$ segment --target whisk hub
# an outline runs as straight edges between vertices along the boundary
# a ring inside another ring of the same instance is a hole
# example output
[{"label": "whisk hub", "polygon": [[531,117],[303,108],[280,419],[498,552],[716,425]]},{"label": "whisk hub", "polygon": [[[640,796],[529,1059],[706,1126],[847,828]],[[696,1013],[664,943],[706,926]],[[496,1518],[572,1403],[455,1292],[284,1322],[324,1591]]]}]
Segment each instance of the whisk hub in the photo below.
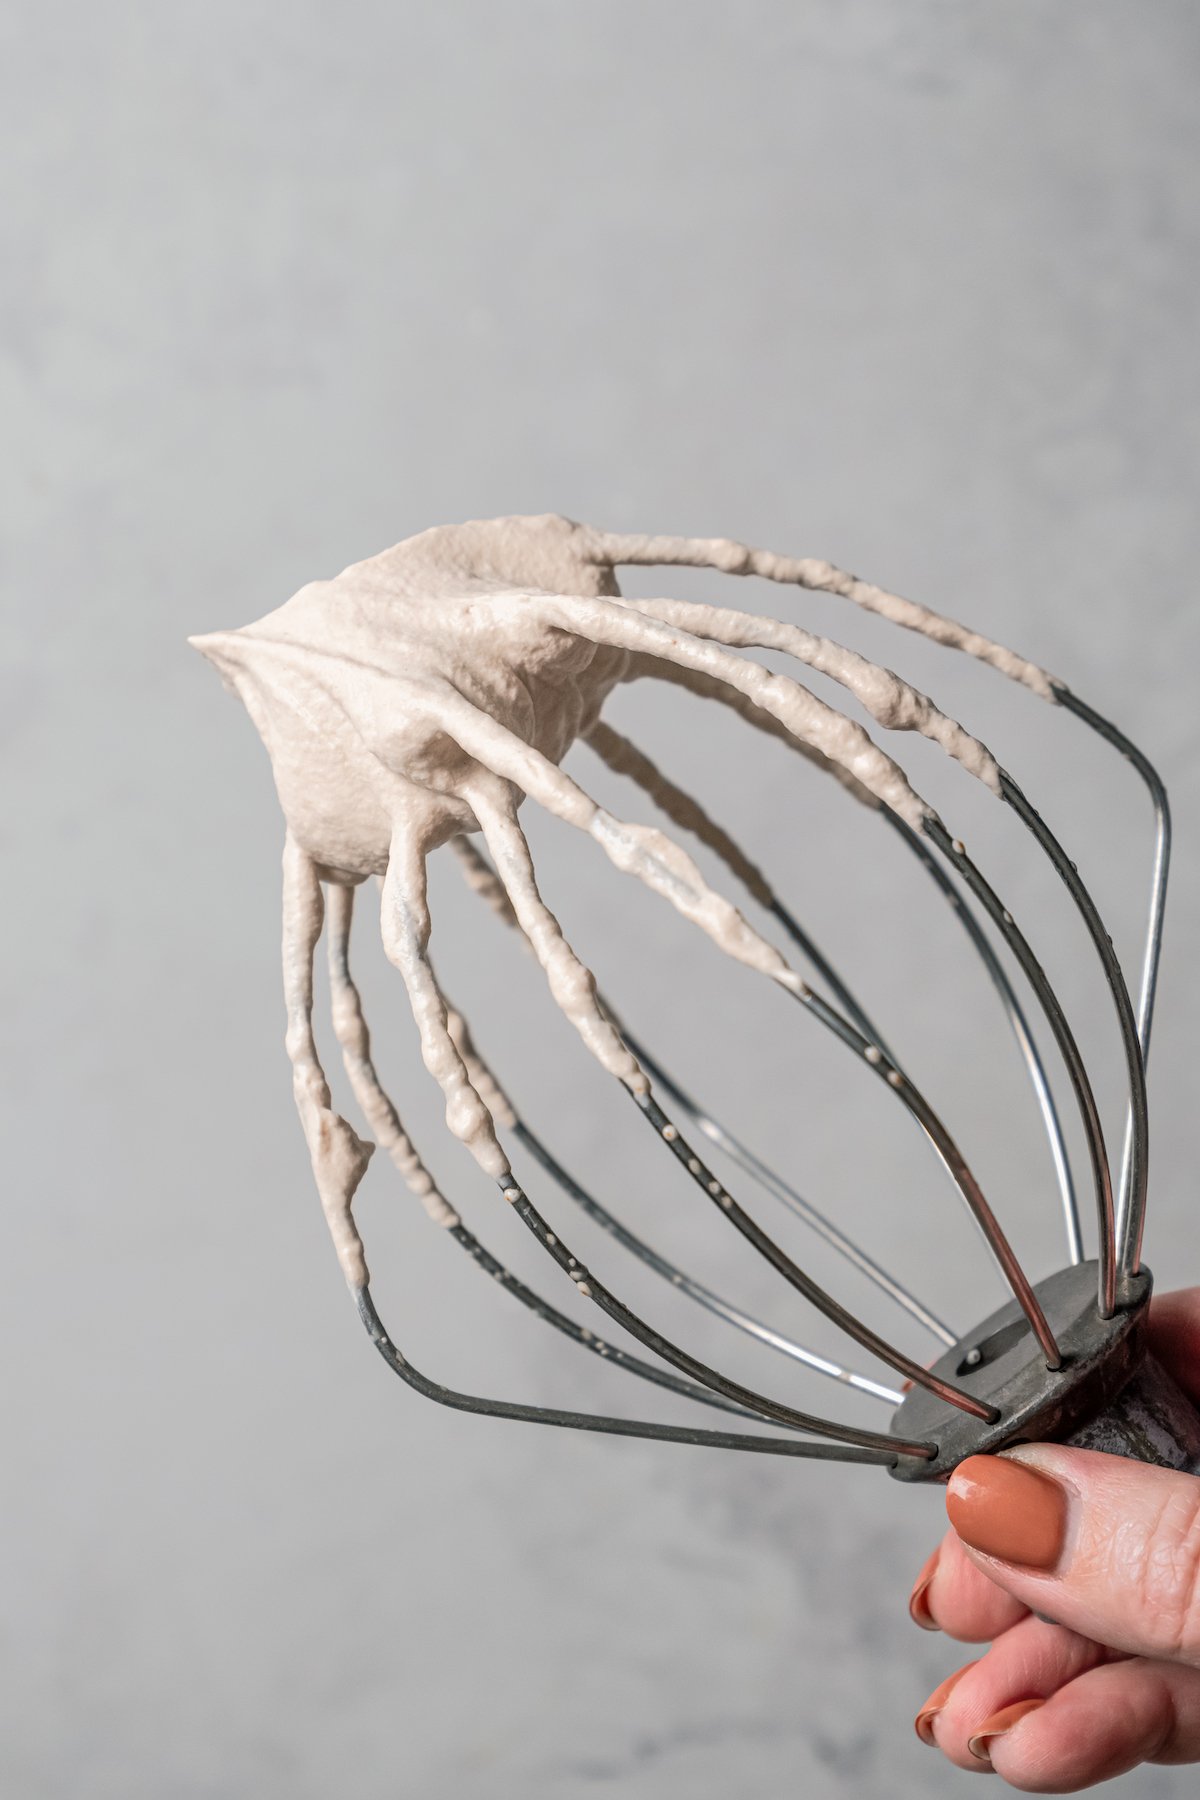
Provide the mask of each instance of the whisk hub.
[{"label": "whisk hub", "polygon": [[1097,1303],[1097,1262],[1090,1260],[1064,1268],[1034,1286],[1062,1354],[1062,1368],[1050,1371],[1020,1304],[1014,1299],[996,1310],[932,1364],[932,1371],[994,1408],[998,1416],[991,1424],[945,1402],[926,1388],[911,1389],[893,1417],[892,1428],[898,1437],[934,1443],[938,1454],[929,1460],[899,1457],[889,1471],[899,1480],[945,1481],[960,1462],[971,1455],[998,1451],[1026,1441],[1065,1440],[1107,1411],[1138,1370],[1145,1355],[1145,1326],[1152,1279],[1144,1265],[1134,1278],[1132,1302],[1103,1318]]}]

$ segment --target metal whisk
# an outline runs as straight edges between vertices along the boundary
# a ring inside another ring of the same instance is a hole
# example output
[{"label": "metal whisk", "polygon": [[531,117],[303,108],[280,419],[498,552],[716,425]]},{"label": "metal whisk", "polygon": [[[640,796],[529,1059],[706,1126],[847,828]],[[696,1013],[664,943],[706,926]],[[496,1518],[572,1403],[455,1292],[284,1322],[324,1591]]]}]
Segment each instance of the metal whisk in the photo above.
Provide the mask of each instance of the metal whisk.
[{"label": "metal whisk", "polygon": [[[1200,1456],[1196,1416],[1144,1353],[1150,1278],[1141,1263],[1148,1152],[1146,1077],[1170,850],[1168,796],[1151,763],[1115,726],[1042,670],[963,627],[818,562],[783,558],[718,539],[623,538],[546,518],[496,521],[423,534],[300,594],[253,627],[194,640],[245,702],[270,751],[290,832],[285,857],[285,975],[296,1092],[325,1209],[365,1328],[391,1369],[423,1396],[464,1411],[591,1431],[765,1454],[883,1464],[900,1480],[941,1480],[966,1455],[1041,1436],[1064,1438],[1186,1466]],[[882,1081],[919,1127],[983,1234],[1013,1298],[962,1337],[681,1087],[600,996],[541,901],[515,810],[523,793],[569,820],[751,966],[770,976]],[[879,813],[947,902],[998,994],[1034,1093],[1056,1173],[1069,1263],[1036,1284],[1027,1277],[956,1141],[838,973],[734,840],[599,714],[617,682],[649,673],[733,706],[749,724],[787,739]],[[428,966],[424,857],[449,840],[471,885],[534,947],[562,1004],[708,1204],[806,1301],[904,1380],[906,1392],[842,1368],[725,1299],[638,1236],[563,1166],[508,1100]],[[715,608],[621,599],[612,571],[620,564],[701,566],[834,593],[993,666],[1066,711],[1130,763],[1146,786],[1155,819],[1148,922],[1135,1004],[1104,922],[1073,861],[1014,780],[980,743],[899,677],[792,625]],[[481,1397],[442,1386],[413,1367],[379,1319],[350,1205],[370,1150],[333,1111],[312,1036],[312,951],[326,922],[334,1021],[353,1089],[373,1130],[439,1224],[505,1290],[546,1324],[625,1373],[739,1421],[737,1429],[636,1420]],[[1124,1148],[1115,1182],[1090,1074],[1065,1012],[1024,931],[966,849],[863,730],[800,687],[730,649],[777,648],[844,683],[884,727],[921,731],[967,767],[1016,815],[1065,887],[1100,960],[1116,1013],[1127,1091]],[[450,1125],[469,1143],[523,1224],[574,1287],[650,1355],[637,1355],[578,1323],[509,1271],[464,1224],[417,1156],[376,1073],[348,949],[355,886],[370,872],[384,878],[384,944],[406,981],[428,1065],[446,1091]],[[508,1145],[527,1155],[596,1226],[682,1294],[738,1331],[895,1408],[889,1430],[869,1430],[810,1414],[731,1379],[682,1348],[625,1304],[551,1227],[513,1172]],[[576,737],[652,797],[669,822],[713,850],[775,923],[811,973],[798,978],[664,837],[611,819],[557,768]],[[938,1342],[938,1358],[927,1368],[851,1313],[787,1252],[708,1161],[708,1146],[804,1223]],[[1074,1175],[1054,1089],[1016,986],[987,920],[1053,1036],[1081,1121],[1095,1206],[1097,1255],[1087,1260]]]}]

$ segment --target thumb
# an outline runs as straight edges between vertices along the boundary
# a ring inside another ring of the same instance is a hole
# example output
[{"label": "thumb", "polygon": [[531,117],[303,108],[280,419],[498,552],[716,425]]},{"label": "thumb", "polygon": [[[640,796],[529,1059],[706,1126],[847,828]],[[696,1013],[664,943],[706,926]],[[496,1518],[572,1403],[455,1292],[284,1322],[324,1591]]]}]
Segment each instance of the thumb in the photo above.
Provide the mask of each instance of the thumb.
[{"label": "thumb", "polygon": [[1029,1445],[1001,1456],[970,1456],[954,1471],[946,1495],[950,1522],[974,1563],[1002,1588],[1033,1610],[1092,1640],[1124,1652],[1200,1666],[1200,1478],[1109,1455],[1057,1445]]}]

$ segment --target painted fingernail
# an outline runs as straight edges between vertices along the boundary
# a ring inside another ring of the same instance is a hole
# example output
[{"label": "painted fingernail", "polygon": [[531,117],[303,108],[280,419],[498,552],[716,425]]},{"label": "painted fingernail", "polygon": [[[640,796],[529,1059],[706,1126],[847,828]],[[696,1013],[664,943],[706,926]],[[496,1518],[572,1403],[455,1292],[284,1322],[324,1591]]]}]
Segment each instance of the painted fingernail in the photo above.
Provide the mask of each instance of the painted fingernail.
[{"label": "painted fingernail", "polygon": [[1061,1553],[1067,1523],[1067,1502],[1064,1490],[1055,1480],[1019,1462],[1001,1456],[974,1455],[958,1466],[951,1479],[945,1504],[952,1527],[964,1543],[987,1555],[1043,1571],[1054,1567]]},{"label": "painted fingernail", "polygon": [[935,1549],[923,1566],[911,1592],[909,1600],[909,1612],[914,1623],[924,1630],[933,1632],[940,1629],[932,1615],[927,1592],[936,1570],[940,1550]]},{"label": "painted fingernail", "polygon": [[991,1764],[990,1746],[995,1739],[1006,1734],[1022,1719],[1041,1708],[1045,1703],[1044,1699],[1034,1698],[1011,1704],[988,1717],[968,1739],[968,1750],[975,1759],[984,1764]]},{"label": "painted fingernail", "polygon": [[924,1744],[934,1748],[935,1740],[931,1721],[943,1708],[956,1685],[968,1671],[976,1666],[974,1661],[948,1676],[932,1693],[914,1720],[914,1726],[918,1736]]}]

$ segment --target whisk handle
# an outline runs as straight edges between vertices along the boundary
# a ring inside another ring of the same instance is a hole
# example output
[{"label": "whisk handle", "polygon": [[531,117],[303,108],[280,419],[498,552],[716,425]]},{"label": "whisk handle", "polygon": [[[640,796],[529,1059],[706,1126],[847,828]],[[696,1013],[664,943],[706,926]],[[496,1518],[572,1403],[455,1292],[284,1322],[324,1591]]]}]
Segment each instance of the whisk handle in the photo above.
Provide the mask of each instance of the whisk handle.
[{"label": "whisk handle", "polygon": [[1200,1413],[1174,1379],[1152,1355],[1144,1356],[1129,1381],[1106,1407],[1067,1439],[1070,1444],[1180,1471],[1200,1475]]}]

